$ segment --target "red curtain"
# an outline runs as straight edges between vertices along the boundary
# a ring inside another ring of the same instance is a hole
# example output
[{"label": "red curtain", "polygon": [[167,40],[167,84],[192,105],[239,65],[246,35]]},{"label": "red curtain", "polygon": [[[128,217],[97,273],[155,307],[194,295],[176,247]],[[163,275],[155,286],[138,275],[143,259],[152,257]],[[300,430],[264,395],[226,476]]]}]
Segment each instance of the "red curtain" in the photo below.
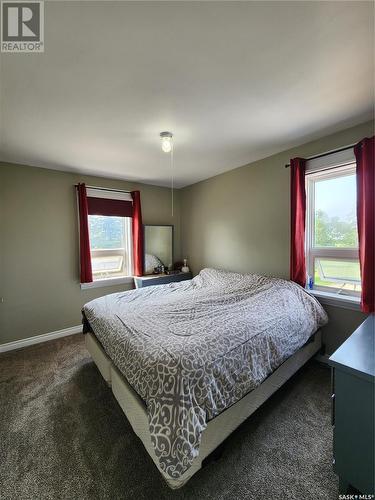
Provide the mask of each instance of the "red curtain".
[{"label": "red curtain", "polygon": [[375,136],[371,138],[366,138],[361,141],[354,147],[354,151],[356,159],[357,183],[357,219],[359,246],[359,255],[361,275],[362,292],[361,297],[361,307],[362,311],[368,313],[375,312],[375,257],[374,244],[375,222],[375,204],[374,200],[375,192],[375,184],[374,163],[375,151],[374,144]]},{"label": "red curtain", "polygon": [[88,220],[88,206],[86,188],[84,182],[77,185],[79,216],[80,249],[80,283],[88,283],[93,281],[91,259],[89,235]]},{"label": "red curtain", "polygon": [[306,285],[306,270],[305,247],[305,227],[306,205],[305,178],[305,172],[306,160],[301,158],[295,158],[290,161],[291,177],[291,182],[290,186],[291,194],[291,237],[290,260],[290,279],[303,287]]},{"label": "red curtain", "polygon": [[117,216],[122,217],[132,217],[133,211],[133,206],[131,201],[103,198],[98,198],[89,196],[87,200],[88,200],[88,214],[91,215]]},{"label": "red curtain", "polygon": [[133,239],[133,249],[134,271],[135,276],[143,276],[143,234],[142,217],[141,210],[140,191],[132,191],[131,194],[133,201],[133,217],[132,221]]}]

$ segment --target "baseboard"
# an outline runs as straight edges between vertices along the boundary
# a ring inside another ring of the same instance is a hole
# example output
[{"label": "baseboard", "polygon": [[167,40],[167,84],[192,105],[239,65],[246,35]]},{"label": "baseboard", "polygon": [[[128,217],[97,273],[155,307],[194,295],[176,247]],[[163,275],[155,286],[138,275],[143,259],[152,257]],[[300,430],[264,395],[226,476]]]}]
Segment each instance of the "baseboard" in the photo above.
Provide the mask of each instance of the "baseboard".
[{"label": "baseboard", "polygon": [[79,333],[82,333],[82,325],[81,325],[71,327],[39,335],[33,336],[28,338],[10,342],[2,344],[0,344],[0,353],[21,348],[48,341]]}]

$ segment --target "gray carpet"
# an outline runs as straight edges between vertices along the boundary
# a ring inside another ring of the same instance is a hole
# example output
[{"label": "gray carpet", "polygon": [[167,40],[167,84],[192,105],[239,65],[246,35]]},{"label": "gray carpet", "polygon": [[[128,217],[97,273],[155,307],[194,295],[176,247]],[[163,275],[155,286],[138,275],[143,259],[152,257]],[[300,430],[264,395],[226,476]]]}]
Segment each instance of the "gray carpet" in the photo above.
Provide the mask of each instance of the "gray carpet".
[{"label": "gray carpet", "polygon": [[330,374],[328,368],[311,361],[238,429],[225,443],[222,455],[217,461],[211,460],[182,490],[172,491],[165,485],[153,463],[138,440],[109,389],[105,384],[85,349],[82,334],[59,340],[0,355],[0,498],[8,500],[47,499],[91,500],[100,499],[252,499],[257,500],[290,499],[297,500],[338,499],[338,486],[336,477],[332,471],[332,432],[330,424]]}]

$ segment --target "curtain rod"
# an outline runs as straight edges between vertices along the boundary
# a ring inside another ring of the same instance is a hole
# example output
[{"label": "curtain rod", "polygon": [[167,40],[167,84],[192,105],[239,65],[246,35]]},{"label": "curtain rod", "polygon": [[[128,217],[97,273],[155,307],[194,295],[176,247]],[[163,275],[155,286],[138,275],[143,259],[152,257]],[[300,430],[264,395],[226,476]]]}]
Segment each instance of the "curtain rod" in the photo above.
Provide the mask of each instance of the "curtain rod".
[{"label": "curtain rod", "polygon": [[[353,148],[356,144],[356,143],[349,145],[344,147],[333,150],[317,155],[306,158],[306,160],[311,160],[320,158],[326,156]],[[291,164],[287,164],[286,163],[285,168],[289,168]]]},{"label": "curtain rod", "polygon": [[[131,191],[115,189],[111,188],[100,187],[94,186],[86,185],[86,188],[98,190],[107,191],[118,192],[122,193],[126,193],[131,194]],[[75,187],[78,187],[78,184],[75,184]]]}]

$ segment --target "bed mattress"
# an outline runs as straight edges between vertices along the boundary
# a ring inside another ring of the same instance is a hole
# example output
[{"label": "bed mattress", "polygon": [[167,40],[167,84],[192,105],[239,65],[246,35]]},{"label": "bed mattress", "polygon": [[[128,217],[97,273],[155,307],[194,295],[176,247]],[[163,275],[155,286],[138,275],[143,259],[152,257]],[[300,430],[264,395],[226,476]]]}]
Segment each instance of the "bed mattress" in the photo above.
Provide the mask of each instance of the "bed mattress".
[{"label": "bed mattress", "polygon": [[328,320],[318,301],[299,286],[289,281],[250,274],[230,273],[207,268],[191,281],[144,288],[110,295],[95,300],[84,305],[84,313],[93,331],[114,364],[145,403],[152,443],[161,470],[171,478],[178,478],[187,471],[198,454],[202,433],[208,422],[262,383],[274,370],[306,343],[312,334]]}]

